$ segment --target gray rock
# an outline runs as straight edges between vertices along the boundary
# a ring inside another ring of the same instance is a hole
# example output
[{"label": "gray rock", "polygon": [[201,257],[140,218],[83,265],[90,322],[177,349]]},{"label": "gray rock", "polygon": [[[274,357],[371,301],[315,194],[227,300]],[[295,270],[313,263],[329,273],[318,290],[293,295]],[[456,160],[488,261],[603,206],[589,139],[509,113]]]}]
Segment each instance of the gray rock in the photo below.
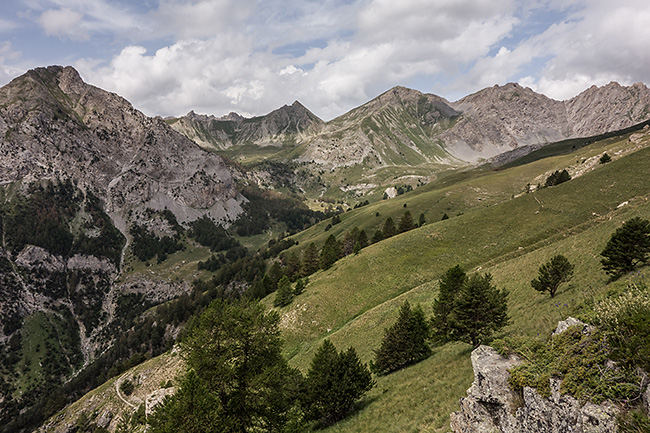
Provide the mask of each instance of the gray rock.
[{"label": "gray rock", "polygon": [[582,332],[585,333],[591,332],[594,328],[594,327],[583,322],[577,319],[569,316],[566,320],[558,322],[558,324],[555,330],[551,335],[558,335],[562,333],[571,327],[576,326],[582,326]]},{"label": "gray rock", "polygon": [[104,412],[97,418],[96,422],[97,426],[103,428],[107,428],[111,422],[113,418],[113,413],[109,410],[108,410]]},{"label": "gray rock", "polygon": [[486,346],[481,346],[472,352],[472,364],[475,375],[475,379],[465,398],[460,399],[460,410],[451,414],[450,421],[452,431],[459,433],[492,433],[496,432],[511,433],[612,433],[616,432],[617,424],[616,420],[617,408],[608,402],[598,405],[581,402],[571,396],[560,394],[561,380],[551,379],[551,398],[541,397],[533,388],[525,387],[521,395],[513,391],[508,384],[509,374],[508,370],[520,362],[516,357],[504,358],[491,348]]}]

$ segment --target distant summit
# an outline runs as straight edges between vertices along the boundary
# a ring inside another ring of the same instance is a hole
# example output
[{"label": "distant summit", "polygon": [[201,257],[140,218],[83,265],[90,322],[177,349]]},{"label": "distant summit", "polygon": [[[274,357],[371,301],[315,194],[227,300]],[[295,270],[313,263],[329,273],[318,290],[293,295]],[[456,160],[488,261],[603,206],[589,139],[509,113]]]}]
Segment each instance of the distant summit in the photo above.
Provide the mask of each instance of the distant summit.
[{"label": "distant summit", "polygon": [[225,149],[235,146],[251,144],[262,147],[269,146],[282,146],[288,143],[293,144],[297,140],[303,140],[309,132],[315,132],[324,122],[308,110],[300,102],[296,101],[291,105],[286,105],[266,115],[251,118],[247,118],[233,112],[221,117],[194,114],[193,110],[185,116],[177,119],[167,119],[168,123],[175,129],[193,140],[202,147],[210,147],[218,149]]}]

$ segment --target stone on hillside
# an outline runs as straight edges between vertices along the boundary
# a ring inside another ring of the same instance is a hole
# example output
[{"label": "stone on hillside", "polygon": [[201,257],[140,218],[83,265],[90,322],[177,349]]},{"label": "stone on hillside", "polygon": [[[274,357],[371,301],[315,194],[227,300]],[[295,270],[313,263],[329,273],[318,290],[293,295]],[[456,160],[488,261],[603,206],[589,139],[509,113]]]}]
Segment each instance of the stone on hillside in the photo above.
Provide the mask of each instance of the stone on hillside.
[{"label": "stone on hillside", "polygon": [[456,433],[486,433],[491,432],[514,433],[615,433],[617,428],[617,408],[607,401],[600,405],[580,401],[569,395],[560,395],[561,380],[551,379],[551,397],[547,398],[543,397],[530,387],[525,387],[520,395],[512,390],[508,383],[509,369],[521,362],[515,357],[505,358],[489,346],[481,346],[472,352],[472,363],[475,379],[465,398],[460,399],[460,410],[451,414],[450,418],[452,431]]}]

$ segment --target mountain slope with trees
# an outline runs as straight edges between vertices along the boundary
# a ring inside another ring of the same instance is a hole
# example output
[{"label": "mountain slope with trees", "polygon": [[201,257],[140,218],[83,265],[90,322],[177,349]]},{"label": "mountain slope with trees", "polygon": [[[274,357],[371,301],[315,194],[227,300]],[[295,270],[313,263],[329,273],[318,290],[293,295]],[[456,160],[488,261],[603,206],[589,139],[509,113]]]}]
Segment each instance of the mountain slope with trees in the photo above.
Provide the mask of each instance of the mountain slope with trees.
[{"label": "mountain slope with trees", "polygon": [[[287,306],[279,308],[281,329],[289,364],[306,373],[318,348],[328,339],[338,348],[353,347],[363,363],[373,360],[387,328],[396,322],[400,308],[407,299],[411,305],[420,304],[426,318],[434,314],[440,276],[457,264],[472,273],[491,274],[493,285],[508,290],[508,316],[511,322],[500,334],[544,335],[554,328],[558,320],[581,309],[582,304],[614,287],[625,287],[627,276],[613,283],[600,264],[600,254],[611,235],[627,220],[637,216],[647,219],[649,215],[647,173],[650,161],[647,136],[641,143],[630,142],[628,136],[597,143],[578,149],[574,153],[541,159],[527,165],[496,171],[474,171],[403,195],[396,199],[370,204],[340,215],[341,222],[325,230],[329,221],[324,221],[295,236],[300,241],[287,252],[306,250],[312,242],[320,249],[331,235],[340,240],[355,227],[369,231],[382,226],[389,215],[396,220],[405,212],[404,205],[414,214],[426,212],[428,222],[423,226],[375,243],[336,261],[327,269],[311,274],[307,287]],[[449,416],[473,379],[469,359],[471,344],[451,342],[433,347],[431,356],[409,367],[376,378],[377,383],[353,417],[338,422],[330,431],[403,431],[408,430],[447,431]],[[572,280],[552,298],[535,290],[529,282],[537,275],[539,267],[557,254],[564,254],[575,267]],[[593,158],[594,164],[560,185],[531,192],[525,185],[568,166],[574,175],[578,167],[585,168]],[[604,151],[617,157],[607,164],[599,164],[598,160]],[[272,293],[263,302],[271,309],[275,297]],[[443,211],[452,216],[441,221]],[[440,201],[440,197],[449,197],[450,201]]]}]

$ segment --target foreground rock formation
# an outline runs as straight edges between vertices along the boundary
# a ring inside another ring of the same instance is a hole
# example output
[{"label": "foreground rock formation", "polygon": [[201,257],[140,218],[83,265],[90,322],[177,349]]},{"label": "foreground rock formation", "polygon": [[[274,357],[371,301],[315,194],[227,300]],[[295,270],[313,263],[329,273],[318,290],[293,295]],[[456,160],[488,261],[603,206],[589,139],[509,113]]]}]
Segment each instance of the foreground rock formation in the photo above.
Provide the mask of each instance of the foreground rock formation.
[{"label": "foreground rock formation", "polygon": [[[617,431],[617,408],[607,401],[599,405],[580,401],[569,395],[562,395],[560,391],[561,379],[551,378],[551,396],[546,398],[537,393],[533,388],[524,387],[522,394],[510,389],[508,381],[510,374],[508,370],[523,361],[513,355],[507,358],[503,357],[493,348],[486,346],[480,346],[472,352],[471,357],[475,380],[467,392],[467,397],[461,399],[459,411],[451,414],[451,428],[456,433],[492,433],[497,432],[512,433],[613,433]],[[561,332],[579,321],[569,318],[571,321],[561,322],[556,332]]]}]

